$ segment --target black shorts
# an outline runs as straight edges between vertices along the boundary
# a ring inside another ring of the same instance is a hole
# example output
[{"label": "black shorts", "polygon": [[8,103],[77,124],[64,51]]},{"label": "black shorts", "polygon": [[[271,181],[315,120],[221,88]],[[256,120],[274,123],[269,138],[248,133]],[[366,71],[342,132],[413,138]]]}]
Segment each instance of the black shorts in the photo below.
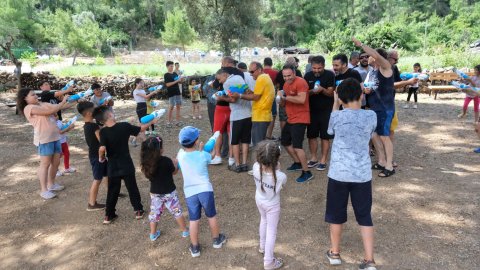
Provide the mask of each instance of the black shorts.
[{"label": "black shorts", "polygon": [[146,102],[139,102],[141,103],[137,103],[137,105],[136,109],[137,115],[139,120],[143,117],[147,115],[147,106]]},{"label": "black shorts", "polygon": [[192,101],[193,104],[197,104],[201,101],[196,100],[198,101]]},{"label": "black shorts", "polygon": [[284,128],[282,129],[281,134],[281,144],[284,146],[288,146],[293,145],[293,148],[299,149],[303,149],[303,142],[307,125],[308,124],[291,124],[287,122]]},{"label": "black shorts", "polygon": [[108,162],[105,160],[103,163],[99,162],[98,157],[89,157],[90,162],[92,169],[93,179],[96,180],[100,181],[105,177],[107,176],[107,166]]},{"label": "black shorts", "polygon": [[371,181],[362,183],[346,182],[337,181],[329,177],[327,191],[327,197],[325,219],[326,223],[339,224],[344,224],[347,220],[347,210],[349,195],[357,222],[361,226],[373,226],[371,214],[372,198],[372,190]]},{"label": "black shorts", "polygon": [[251,142],[251,138],[252,122],[250,117],[248,118],[247,118],[231,122],[231,144],[233,145],[237,145],[241,143],[244,144],[250,144]]},{"label": "black shorts", "polygon": [[330,118],[331,112],[332,111],[319,111],[312,114],[310,115],[311,121],[310,125],[307,126],[307,138],[312,139],[320,137],[323,140],[328,140],[333,139],[334,136],[331,135],[327,133]]}]

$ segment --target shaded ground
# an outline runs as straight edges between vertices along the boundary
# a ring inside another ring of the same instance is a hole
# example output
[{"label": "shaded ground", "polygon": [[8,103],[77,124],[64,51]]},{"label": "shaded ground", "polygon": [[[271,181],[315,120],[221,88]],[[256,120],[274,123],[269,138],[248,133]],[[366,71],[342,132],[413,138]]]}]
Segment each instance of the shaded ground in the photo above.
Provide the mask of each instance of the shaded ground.
[{"label": "shaded ground", "polygon": [[[32,128],[10,108],[2,105],[0,109],[0,179],[0,217],[0,261],[3,269],[261,269],[263,258],[257,251],[258,242],[257,231],[259,216],[254,199],[254,183],[249,175],[229,172],[224,165],[210,169],[221,227],[230,239],[223,250],[212,249],[207,223],[202,219],[200,240],[204,247],[200,258],[191,258],[187,249],[189,241],[182,238],[171,216],[165,213],[160,225],[163,234],[154,244],[148,240],[148,218],[136,222],[128,199],[120,199],[117,208],[120,219],[110,226],[102,226],[103,212],[85,212],[91,175],[81,122],[69,136],[72,165],[78,169],[77,173],[59,178],[67,186],[55,200],[45,201],[38,196],[39,187],[36,172],[39,161],[32,143]],[[395,160],[400,164],[397,174],[387,180],[375,177],[373,215],[376,228],[376,259],[380,269],[477,269],[479,262],[480,244],[479,227],[480,155],[472,153],[472,148],[480,146],[480,141],[473,132],[472,120],[460,120],[456,118],[463,100],[459,94],[440,95],[440,99],[435,101],[426,95],[420,95],[420,105],[418,110],[407,110],[400,108],[407,95],[399,94],[397,104],[400,115],[400,125],[397,135]],[[329,267],[323,254],[329,248],[328,227],[324,220],[327,172],[315,172],[315,180],[303,184],[295,184],[296,173],[288,173],[289,180],[282,194],[282,211],[275,252],[286,260],[285,269],[357,269],[357,263],[362,257],[362,246],[352,210],[343,237],[343,257],[346,263],[340,267]],[[160,125],[161,135],[167,142],[165,154],[171,157],[179,150],[177,142],[178,128],[167,129],[162,121]],[[140,172],[138,164],[139,148],[130,148],[137,168],[137,179],[145,209],[149,207],[148,182]],[[135,122],[133,102],[116,101],[117,117]],[[203,120],[183,120],[204,130],[203,139],[208,138],[209,128],[205,104],[202,100]],[[281,162],[284,168],[291,162],[284,151]],[[182,179],[179,174],[175,179],[178,190],[182,191]],[[99,202],[105,201],[106,189],[101,187]],[[73,116],[73,111],[67,111],[66,118]],[[179,192],[184,207],[183,192]]]}]

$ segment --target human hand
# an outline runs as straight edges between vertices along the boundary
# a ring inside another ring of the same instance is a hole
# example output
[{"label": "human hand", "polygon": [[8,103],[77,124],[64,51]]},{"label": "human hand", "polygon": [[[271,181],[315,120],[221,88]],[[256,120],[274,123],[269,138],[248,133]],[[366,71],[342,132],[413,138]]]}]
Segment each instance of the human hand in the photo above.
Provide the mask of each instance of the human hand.
[{"label": "human hand", "polygon": [[202,141],[200,141],[198,145],[199,146],[199,150],[202,150],[204,146],[204,142]]},{"label": "human hand", "polygon": [[361,42],[357,39],[354,37],[351,38],[355,45],[355,46],[360,47],[363,45],[362,42]]}]

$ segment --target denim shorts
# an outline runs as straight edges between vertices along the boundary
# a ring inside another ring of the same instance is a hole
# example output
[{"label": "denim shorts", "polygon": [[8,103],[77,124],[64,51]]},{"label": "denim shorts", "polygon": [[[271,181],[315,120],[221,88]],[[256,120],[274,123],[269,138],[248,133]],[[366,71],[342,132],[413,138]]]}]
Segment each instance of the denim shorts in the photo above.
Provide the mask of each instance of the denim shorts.
[{"label": "denim shorts", "polygon": [[181,95],[176,95],[174,96],[173,96],[169,98],[169,102],[170,106],[178,106],[182,105],[182,99]]},{"label": "denim shorts", "polygon": [[43,144],[39,144],[38,148],[37,146],[38,152],[38,154],[41,156],[51,156],[58,153],[58,154],[62,153],[60,140],[56,140],[58,141],[55,141]]},{"label": "denim shorts", "polygon": [[201,211],[203,207],[206,217],[211,218],[216,216],[216,212],[214,196],[213,192],[203,192],[186,198],[186,202],[188,210],[189,216],[190,221],[195,221],[200,220],[201,216]]}]

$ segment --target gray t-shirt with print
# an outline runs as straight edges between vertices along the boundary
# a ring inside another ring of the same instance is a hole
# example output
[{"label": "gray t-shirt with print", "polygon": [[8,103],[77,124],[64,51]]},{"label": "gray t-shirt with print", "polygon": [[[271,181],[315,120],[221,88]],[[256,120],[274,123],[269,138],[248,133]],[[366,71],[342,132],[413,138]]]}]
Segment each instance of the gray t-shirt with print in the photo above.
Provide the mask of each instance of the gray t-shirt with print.
[{"label": "gray t-shirt with print", "polygon": [[90,100],[93,104],[94,102],[95,107],[101,106],[100,105],[100,99],[101,101],[104,97],[105,98],[112,96],[110,94],[106,92],[102,92],[102,93],[101,97],[98,97],[94,95],[90,98]]},{"label": "gray t-shirt with print", "polygon": [[328,177],[335,180],[343,182],[355,182],[359,183],[371,181],[372,177],[371,161],[369,153],[369,142],[376,127],[377,123],[377,118],[374,111],[366,110],[354,110],[346,108],[347,109],[335,111],[331,113],[327,134],[335,135],[332,146],[330,166],[329,168]]},{"label": "gray t-shirt with print", "polygon": [[[252,111],[251,106],[251,102],[246,100],[240,99],[240,98],[234,103],[230,103],[229,105],[231,110],[230,117],[230,121],[235,121],[240,120],[251,117],[251,113]],[[232,86],[245,84],[245,81],[241,76],[237,75],[230,75],[227,79],[223,84],[224,89],[227,90]]]}]

